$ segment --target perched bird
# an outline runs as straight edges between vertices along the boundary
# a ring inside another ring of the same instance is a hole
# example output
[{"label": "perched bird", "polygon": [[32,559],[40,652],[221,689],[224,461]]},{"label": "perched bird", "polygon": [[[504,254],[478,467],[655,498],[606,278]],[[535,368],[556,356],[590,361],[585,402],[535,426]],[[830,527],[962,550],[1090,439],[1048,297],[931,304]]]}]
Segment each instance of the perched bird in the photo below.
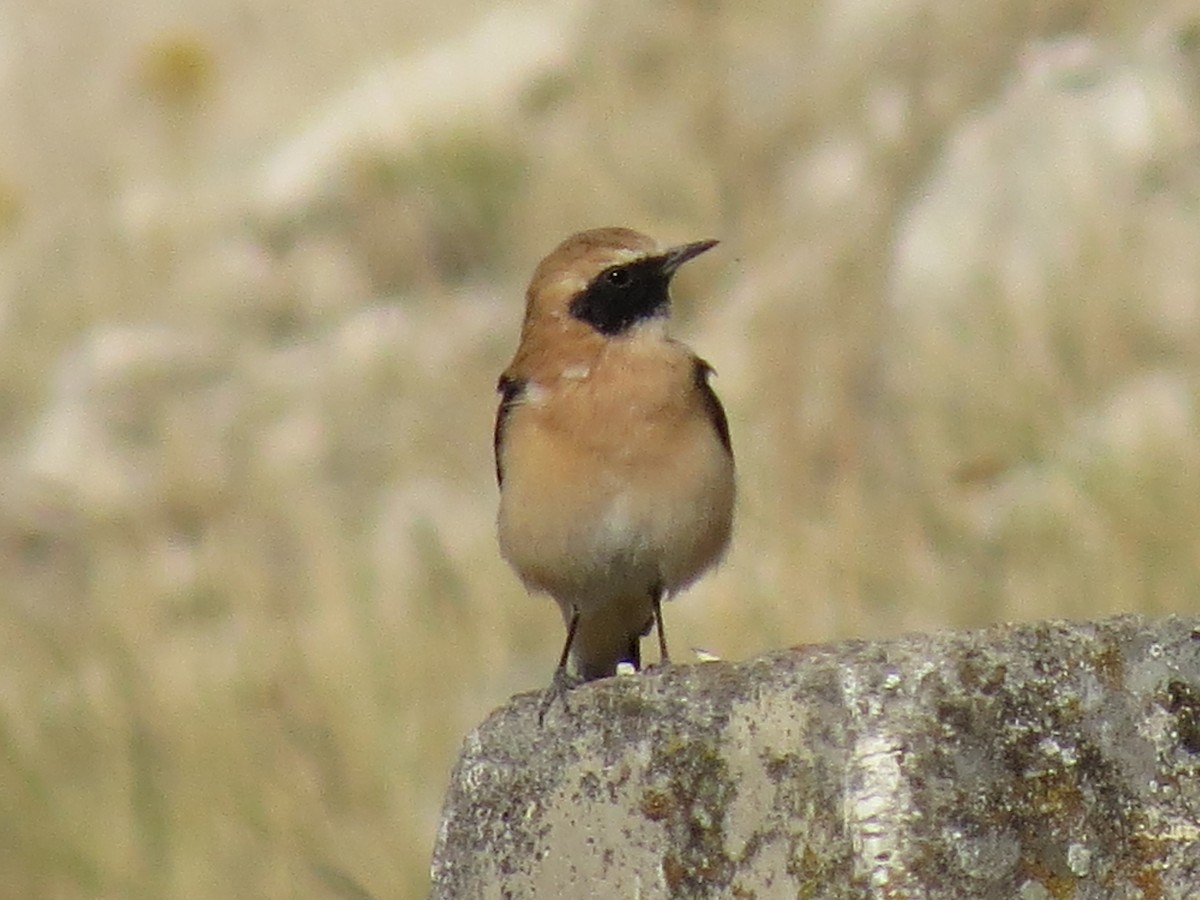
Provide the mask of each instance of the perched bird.
[{"label": "perched bird", "polygon": [[567,630],[565,645],[539,717],[573,684],[613,675],[621,661],[640,669],[640,639],[657,627],[661,663],[669,662],[660,605],[720,560],[730,541],[735,491],[734,463],[725,411],[709,383],[710,365],[667,334],[670,278],[682,264],[716,245],[713,239],[662,250],[651,238],[627,228],[601,228],[572,235],[539,263],[527,291],[525,315],[517,353],[497,384],[502,397],[495,422],[494,449],[500,496],[498,527],[501,552],[529,589],[550,594],[560,606]]}]

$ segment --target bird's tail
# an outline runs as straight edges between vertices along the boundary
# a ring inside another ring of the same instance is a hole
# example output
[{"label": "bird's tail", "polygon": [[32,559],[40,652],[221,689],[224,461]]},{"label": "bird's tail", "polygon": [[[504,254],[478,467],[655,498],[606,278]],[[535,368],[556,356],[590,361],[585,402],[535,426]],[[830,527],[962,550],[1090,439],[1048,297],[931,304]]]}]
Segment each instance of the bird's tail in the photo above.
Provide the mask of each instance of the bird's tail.
[{"label": "bird's tail", "polygon": [[574,673],[585,681],[616,675],[618,665],[622,662],[631,663],[636,671],[641,669],[641,638],[648,635],[653,626],[653,616],[646,618],[643,625],[631,631],[601,615],[591,619],[582,619],[570,654]]}]

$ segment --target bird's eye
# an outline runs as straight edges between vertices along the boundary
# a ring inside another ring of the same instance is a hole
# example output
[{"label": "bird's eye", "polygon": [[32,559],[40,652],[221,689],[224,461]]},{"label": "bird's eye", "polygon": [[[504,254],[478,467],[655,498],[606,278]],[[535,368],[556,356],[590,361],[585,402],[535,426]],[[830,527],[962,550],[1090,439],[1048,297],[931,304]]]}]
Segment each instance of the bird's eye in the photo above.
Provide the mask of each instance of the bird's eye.
[{"label": "bird's eye", "polygon": [[629,284],[631,277],[630,272],[625,268],[615,268],[608,271],[605,275],[607,282],[611,285],[617,287],[623,287]]}]

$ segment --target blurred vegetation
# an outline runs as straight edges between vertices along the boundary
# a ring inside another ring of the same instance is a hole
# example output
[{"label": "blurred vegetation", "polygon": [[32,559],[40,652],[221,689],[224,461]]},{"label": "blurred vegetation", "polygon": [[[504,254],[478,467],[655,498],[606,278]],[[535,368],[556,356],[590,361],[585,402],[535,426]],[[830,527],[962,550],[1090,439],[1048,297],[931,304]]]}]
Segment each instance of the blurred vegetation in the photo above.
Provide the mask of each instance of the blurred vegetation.
[{"label": "blurred vegetation", "polygon": [[733,429],[741,487],[736,546],[722,569],[668,609],[672,642],[736,658],[797,643],[1042,617],[1195,610],[1200,591],[1200,214],[1200,16],[1193,3],[1072,0],[793,4],[672,1],[649,15],[631,0],[502,6],[468,2],[324,6],[226,0],[211,4],[19,5],[4,11],[0,167],[0,818],[0,898],[405,897],[421,895],[442,792],[461,739],[495,704],[546,682],[562,635],[552,603],[526,596],[495,551],[491,427],[494,380],[515,345],[525,280],[541,255],[572,230],[627,223],[669,241],[719,236],[723,246],[678,279],[678,333],[714,364]]}]

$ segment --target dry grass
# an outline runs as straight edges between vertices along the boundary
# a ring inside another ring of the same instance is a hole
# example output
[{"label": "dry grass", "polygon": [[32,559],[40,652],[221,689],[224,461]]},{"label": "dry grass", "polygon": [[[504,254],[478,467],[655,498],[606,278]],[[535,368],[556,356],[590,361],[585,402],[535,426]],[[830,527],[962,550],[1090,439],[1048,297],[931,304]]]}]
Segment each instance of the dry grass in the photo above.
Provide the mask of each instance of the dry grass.
[{"label": "dry grass", "polygon": [[738,657],[801,642],[1046,616],[1194,610],[1200,593],[1200,345],[1199,19],[1188,3],[1070,2],[835,4],[665,4],[651,20],[631,0],[490,12],[484,3],[311,5],[129,3],[69,9],[29,2],[3,14],[0,176],[0,837],[0,897],[409,897],[421,892],[442,790],[461,738],[493,705],[547,680],[562,629],[551,603],[527,597],[495,553],[490,435],[494,378],[513,348],[523,281],[540,255],[567,232],[595,224],[627,223],[672,240],[718,235],[725,243],[679,281],[679,332],[715,364],[734,432],[741,486],[737,545],[722,570],[668,610],[673,643]]}]

